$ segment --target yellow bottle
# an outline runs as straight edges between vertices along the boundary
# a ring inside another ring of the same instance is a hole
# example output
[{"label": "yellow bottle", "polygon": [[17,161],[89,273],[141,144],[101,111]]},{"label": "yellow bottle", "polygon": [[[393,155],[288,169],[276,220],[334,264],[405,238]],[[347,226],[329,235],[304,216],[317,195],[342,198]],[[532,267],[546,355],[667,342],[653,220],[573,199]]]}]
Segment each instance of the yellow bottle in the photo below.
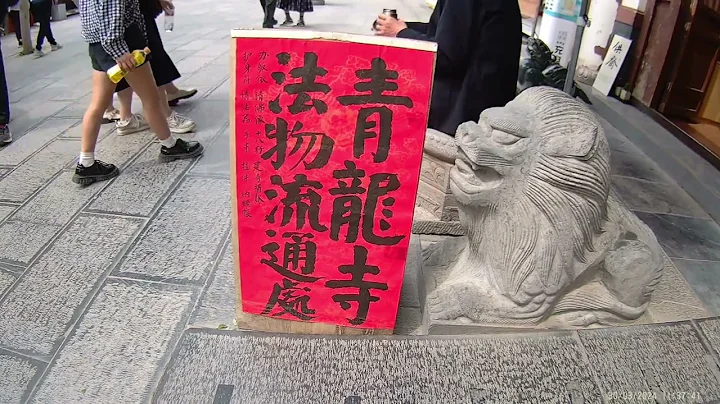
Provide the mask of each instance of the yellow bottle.
[{"label": "yellow bottle", "polygon": [[[106,72],[111,81],[116,84],[124,78],[127,73],[121,69],[117,64],[111,68]],[[150,54],[150,49],[147,47],[142,50],[133,50],[132,55],[136,67],[140,65],[145,62],[146,55]]]}]

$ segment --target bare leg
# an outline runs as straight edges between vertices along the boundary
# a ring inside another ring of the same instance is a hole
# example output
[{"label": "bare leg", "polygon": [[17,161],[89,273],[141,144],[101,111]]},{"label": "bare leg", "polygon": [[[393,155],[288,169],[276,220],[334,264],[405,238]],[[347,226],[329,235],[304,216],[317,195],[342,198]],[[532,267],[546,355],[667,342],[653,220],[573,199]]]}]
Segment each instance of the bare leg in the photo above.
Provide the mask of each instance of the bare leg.
[{"label": "bare leg", "polygon": [[93,90],[91,103],[86,112],[83,119],[82,136],[81,151],[85,153],[94,153],[103,114],[111,102],[115,86],[110,80],[105,72],[93,71]]},{"label": "bare leg", "polygon": [[[171,132],[177,134],[183,134],[191,132],[195,130],[196,126],[195,122],[187,117],[177,113],[170,109],[170,104],[168,98],[168,94],[166,91],[167,84],[160,87],[158,93],[160,100],[161,107],[168,121]],[[184,95],[181,93],[190,94],[191,97],[193,93],[190,93],[184,90],[178,90],[178,95]]]},{"label": "bare leg", "polygon": [[[132,97],[133,91],[130,87],[118,93],[118,98],[120,102],[120,115],[123,120],[132,118]],[[158,95],[160,102],[160,107],[164,116],[167,118],[170,117],[172,111],[169,106],[167,100],[167,95],[163,88],[158,88]]]},{"label": "bare leg", "polygon": [[160,99],[158,90],[151,72],[150,64],[147,63],[126,76],[126,79],[132,88],[138,95],[142,101],[144,114],[151,129],[159,140],[164,140],[169,139],[171,135],[166,117],[160,104]]},{"label": "bare leg", "polygon": [[86,186],[98,181],[103,181],[108,180],[118,175],[120,170],[115,166],[95,159],[94,153],[101,123],[107,107],[112,100],[112,96],[116,85],[110,81],[105,72],[94,71],[92,76],[93,80],[93,88],[92,99],[83,119],[82,132],[81,151],[72,181],[78,184]]},{"label": "bare leg", "polygon": [[163,114],[166,118],[169,118],[172,112],[169,105],[168,100],[167,94],[165,89],[164,86],[158,88],[158,95],[160,104]]},{"label": "bare leg", "polygon": [[118,110],[114,107],[112,97],[111,100],[109,104],[103,114],[103,119],[102,123],[106,123],[115,122],[119,120],[120,118],[120,114]]},{"label": "bare leg", "polygon": [[132,96],[133,92],[131,88],[128,88],[119,92],[118,93],[119,107],[120,115],[121,120],[128,120],[132,118]]},{"label": "bare leg", "polygon": [[167,84],[166,84],[160,87],[164,88],[167,94],[175,94],[180,90],[173,84],[175,83],[171,82]]}]

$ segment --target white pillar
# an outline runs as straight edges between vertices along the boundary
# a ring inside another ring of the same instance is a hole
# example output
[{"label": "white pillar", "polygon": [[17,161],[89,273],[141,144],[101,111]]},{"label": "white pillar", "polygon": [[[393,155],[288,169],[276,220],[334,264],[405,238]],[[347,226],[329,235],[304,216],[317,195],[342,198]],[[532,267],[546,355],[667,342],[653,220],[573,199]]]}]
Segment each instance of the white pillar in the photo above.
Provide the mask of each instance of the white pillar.
[{"label": "white pillar", "polygon": [[23,43],[23,49],[21,53],[23,55],[32,54],[34,50],[30,27],[30,5],[29,0],[20,0],[20,8],[19,12],[20,22],[20,27],[15,28],[21,30],[21,35]]},{"label": "white pillar", "polygon": [[570,58],[575,40],[575,36],[578,14],[582,0],[546,0],[543,13],[543,16],[538,35],[541,40],[546,43],[555,54],[560,57],[560,64],[566,68]]},{"label": "white pillar", "polygon": [[617,13],[618,5],[617,0],[592,0],[589,9],[588,16],[592,24],[585,29],[580,49],[579,61],[578,65],[583,66],[593,71],[597,71],[602,63],[603,57],[596,53],[595,47],[607,48],[610,42]]}]

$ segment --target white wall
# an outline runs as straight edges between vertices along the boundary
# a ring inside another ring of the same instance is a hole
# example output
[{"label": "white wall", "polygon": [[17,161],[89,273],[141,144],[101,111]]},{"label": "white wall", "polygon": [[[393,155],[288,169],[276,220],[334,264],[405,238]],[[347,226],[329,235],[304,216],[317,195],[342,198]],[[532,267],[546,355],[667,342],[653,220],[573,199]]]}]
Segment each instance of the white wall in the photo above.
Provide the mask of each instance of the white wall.
[{"label": "white wall", "polygon": [[[591,26],[586,28],[584,32],[580,49],[579,60],[578,66],[584,66],[592,70],[598,70],[602,62],[602,57],[595,53],[595,47],[599,47],[606,48],[610,41],[617,12],[618,6],[617,0],[591,0],[588,15],[591,22]],[[646,1],[644,0],[628,0],[631,1]]]},{"label": "white wall", "polygon": [[646,4],[647,0],[623,0],[622,5],[628,8],[630,8],[640,12],[644,12],[646,8]]}]

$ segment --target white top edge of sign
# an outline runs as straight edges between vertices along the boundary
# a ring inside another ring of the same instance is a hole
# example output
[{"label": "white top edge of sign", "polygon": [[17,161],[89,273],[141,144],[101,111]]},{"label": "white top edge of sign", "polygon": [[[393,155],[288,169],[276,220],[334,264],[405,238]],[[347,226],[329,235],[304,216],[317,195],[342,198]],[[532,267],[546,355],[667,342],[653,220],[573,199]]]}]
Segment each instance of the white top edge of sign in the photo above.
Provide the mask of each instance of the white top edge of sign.
[{"label": "white top edge of sign", "polygon": [[265,38],[288,39],[303,39],[307,40],[318,39],[341,41],[373,45],[388,46],[392,47],[413,49],[433,52],[437,52],[437,44],[433,42],[407,39],[345,33],[302,30],[253,29],[235,29],[231,31],[231,38]]}]

